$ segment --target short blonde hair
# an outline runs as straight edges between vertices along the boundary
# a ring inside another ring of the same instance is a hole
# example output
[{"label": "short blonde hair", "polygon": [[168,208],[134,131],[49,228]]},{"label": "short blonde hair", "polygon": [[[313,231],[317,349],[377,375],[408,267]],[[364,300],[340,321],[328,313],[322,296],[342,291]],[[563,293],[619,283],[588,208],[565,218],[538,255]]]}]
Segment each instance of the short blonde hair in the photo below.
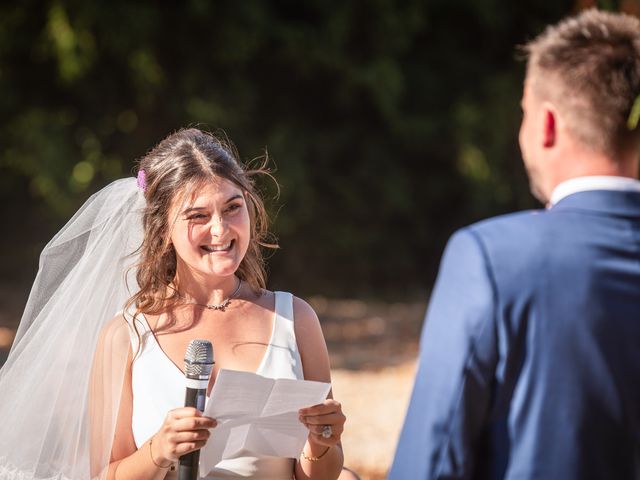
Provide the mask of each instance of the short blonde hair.
[{"label": "short blonde hair", "polygon": [[569,129],[579,142],[595,151],[603,153],[613,158],[629,149],[638,147],[640,136],[637,128],[631,130],[627,124],[631,111],[640,94],[640,20],[629,15],[590,9],[550,27],[523,48],[528,57],[527,78],[535,95],[542,100],[549,100],[557,106]]}]

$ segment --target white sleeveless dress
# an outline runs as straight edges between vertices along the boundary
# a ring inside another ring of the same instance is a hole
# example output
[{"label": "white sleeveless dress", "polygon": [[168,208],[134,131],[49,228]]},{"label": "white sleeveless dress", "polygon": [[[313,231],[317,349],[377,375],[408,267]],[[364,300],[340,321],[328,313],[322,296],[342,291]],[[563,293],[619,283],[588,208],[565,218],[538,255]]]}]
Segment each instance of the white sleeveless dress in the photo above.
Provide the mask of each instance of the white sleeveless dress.
[{"label": "white sleeveless dress", "polygon": [[[163,352],[143,315],[138,315],[136,321],[141,337],[141,349],[132,366],[132,381],[133,401],[132,428],[136,446],[140,446],[159,430],[169,410],[184,406],[185,380],[183,373]],[[293,298],[289,292],[275,292],[275,312],[271,337],[262,361],[256,373],[265,377],[276,378],[304,379],[303,371],[294,331]],[[215,469],[207,476],[205,480],[249,478],[269,480],[290,480],[293,474],[294,460],[289,458],[243,456],[241,451],[236,458],[224,460],[216,465]],[[139,340],[133,331],[131,337],[133,352],[137,350]],[[169,471],[165,479],[177,479],[177,472]],[[211,433],[215,435],[215,428]]]}]

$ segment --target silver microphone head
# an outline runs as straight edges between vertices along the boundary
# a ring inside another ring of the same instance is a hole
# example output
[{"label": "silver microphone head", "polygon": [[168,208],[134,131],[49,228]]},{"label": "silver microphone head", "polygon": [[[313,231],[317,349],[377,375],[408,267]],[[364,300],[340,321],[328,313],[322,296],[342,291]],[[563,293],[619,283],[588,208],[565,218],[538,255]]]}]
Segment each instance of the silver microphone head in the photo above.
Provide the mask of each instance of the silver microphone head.
[{"label": "silver microphone head", "polygon": [[214,364],[212,343],[207,340],[194,339],[190,343],[187,348],[185,355],[185,376],[189,378],[198,379],[209,379]]}]

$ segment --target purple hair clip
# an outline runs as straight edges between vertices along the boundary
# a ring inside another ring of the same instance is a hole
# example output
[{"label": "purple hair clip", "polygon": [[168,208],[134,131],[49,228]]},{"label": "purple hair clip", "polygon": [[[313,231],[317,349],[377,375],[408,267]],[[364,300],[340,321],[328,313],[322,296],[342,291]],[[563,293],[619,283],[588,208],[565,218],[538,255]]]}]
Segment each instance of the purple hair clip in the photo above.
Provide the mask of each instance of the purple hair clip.
[{"label": "purple hair clip", "polygon": [[143,192],[146,191],[147,185],[146,178],[146,174],[144,169],[140,169],[137,174],[136,181],[137,185]]}]

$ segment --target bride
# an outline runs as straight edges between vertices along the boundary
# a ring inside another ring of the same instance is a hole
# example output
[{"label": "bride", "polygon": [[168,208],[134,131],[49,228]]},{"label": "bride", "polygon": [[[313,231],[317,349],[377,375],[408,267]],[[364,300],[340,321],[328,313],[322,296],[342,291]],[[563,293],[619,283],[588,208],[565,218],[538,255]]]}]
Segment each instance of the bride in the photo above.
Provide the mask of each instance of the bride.
[{"label": "bride", "polygon": [[[229,145],[212,135],[195,129],[180,130],[163,140],[140,161],[137,179],[118,180],[93,196],[47,246],[41,256],[40,268],[8,360],[0,373],[0,417],[4,423],[0,441],[0,479],[59,479],[111,478],[120,480],[175,478],[175,462],[182,455],[201,448],[216,431],[216,421],[184,406],[184,376],[180,370],[187,345],[194,338],[211,340],[217,357],[209,388],[209,392],[220,368],[254,372],[267,377],[331,381],[327,349],[317,317],[308,304],[288,293],[266,291],[262,247],[269,248],[266,211],[252,181],[266,170],[245,170]],[[337,479],[342,471],[343,458],[340,441],[345,419],[340,403],[331,398],[300,411],[300,421],[309,429],[308,439],[299,458],[256,457],[247,451],[219,462],[206,479],[248,478],[289,479]]]}]

